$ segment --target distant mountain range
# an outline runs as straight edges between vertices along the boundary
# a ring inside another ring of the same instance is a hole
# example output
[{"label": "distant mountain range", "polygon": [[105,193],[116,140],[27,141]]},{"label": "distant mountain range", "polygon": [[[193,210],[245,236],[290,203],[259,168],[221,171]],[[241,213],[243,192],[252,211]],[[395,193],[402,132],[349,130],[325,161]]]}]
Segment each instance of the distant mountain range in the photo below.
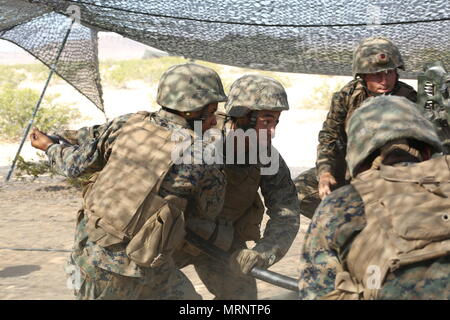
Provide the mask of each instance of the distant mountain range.
[{"label": "distant mountain range", "polygon": [[[99,32],[99,60],[105,60],[109,59],[116,60],[121,60],[143,58],[145,53],[145,58],[154,58],[168,55],[167,53],[121,36],[113,33]],[[21,48],[7,41],[0,40],[0,64],[24,64],[35,63],[36,59]]]}]

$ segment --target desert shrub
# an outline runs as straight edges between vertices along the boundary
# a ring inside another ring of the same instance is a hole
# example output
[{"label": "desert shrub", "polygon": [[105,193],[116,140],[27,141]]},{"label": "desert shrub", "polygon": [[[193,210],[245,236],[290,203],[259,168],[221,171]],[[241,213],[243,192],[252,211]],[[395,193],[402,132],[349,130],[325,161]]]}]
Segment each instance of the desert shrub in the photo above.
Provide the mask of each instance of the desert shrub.
[{"label": "desert shrub", "polygon": [[[0,87],[0,137],[9,140],[15,140],[22,136],[24,130],[27,126],[31,118],[36,104],[40,95],[38,91],[28,88],[20,89],[10,84],[6,84]],[[58,129],[64,129],[68,124],[81,117],[80,112],[67,103],[57,103],[54,101],[59,95],[46,95],[37,114],[34,125],[45,132]]]},{"label": "desert shrub", "polygon": [[89,180],[91,176],[90,174],[88,175],[83,175],[79,177],[75,178],[66,178],[65,181],[70,185],[78,189],[83,189],[86,184]]},{"label": "desert shrub", "polygon": [[18,85],[27,78],[26,74],[21,70],[18,69],[14,67],[16,66],[7,65],[0,65],[0,85],[7,85],[16,86]]},{"label": "desert shrub", "polygon": [[48,76],[50,71],[48,67],[41,63],[34,63],[30,64],[21,64],[11,65],[10,67],[17,71],[22,73],[26,75],[30,81],[34,81],[39,82],[44,81],[46,80]]},{"label": "desert shrub", "polygon": [[[0,65],[0,85],[5,84],[10,84],[17,85],[21,82],[26,80],[34,82],[44,83],[47,79],[49,75],[50,69],[44,64],[39,62],[39,63],[24,64],[6,65]],[[60,68],[64,68],[67,75],[67,70],[74,70],[74,72],[77,72],[77,67],[76,62],[71,62],[69,67],[66,65],[59,65]],[[64,80],[55,73],[52,79],[52,84],[59,83],[64,83]],[[72,66],[75,64],[75,67]]]},{"label": "desert shrub", "polygon": [[127,82],[135,80],[141,80],[151,85],[152,84],[158,83],[162,73],[172,66],[178,64],[187,62],[186,60],[180,57],[167,56],[153,59],[136,59],[117,61],[113,61],[111,60],[100,63],[100,71],[103,83],[118,88],[126,88]]},{"label": "desert shrub", "polygon": [[[39,161],[25,161],[20,155],[16,163],[16,167],[15,174],[18,179],[25,182],[28,178],[31,182],[35,180],[40,176],[46,176],[53,177],[57,174],[50,166],[47,160],[45,155],[38,153]],[[82,189],[88,181],[92,174],[88,174],[75,178],[65,178],[65,181],[70,185],[78,189]]]},{"label": "desert shrub", "polygon": [[146,49],[143,54],[142,57],[142,59],[153,59],[167,56],[167,54],[159,52],[152,50]]},{"label": "desert shrub", "polygon": [[32,181],[33,181],[42,175],[50,175],[51,177],[55,174],[49,165],[48,162],[44,160],[45,156],[38,154],[41,159],[38,161],[25,161],[20,155],[17,160],[16,165],[15,175],[21,180],[25,180],[28,175]]}]

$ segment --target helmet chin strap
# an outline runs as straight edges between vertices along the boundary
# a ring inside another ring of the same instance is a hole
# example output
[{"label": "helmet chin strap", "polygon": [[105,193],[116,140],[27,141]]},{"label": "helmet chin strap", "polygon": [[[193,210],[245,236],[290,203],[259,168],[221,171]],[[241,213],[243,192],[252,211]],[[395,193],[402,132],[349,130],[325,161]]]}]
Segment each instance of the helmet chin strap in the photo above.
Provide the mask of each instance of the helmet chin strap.
[{"label": "helmet chin strap", "polygon": [[257,117],[258,111],[253,111],[255,110],[251,111],[246,115],[249,119],[249,121],[248,123],[244,125],[239,125],[238,123],[238,119],[240,118],[236,118],[228,115],[227,114],[225,122],[227,122],[231,121],[235,123],[236,123],[237,127],[235,128],[240,129],[241,129],[245,131],[252,128],[254,129],[256,127]]},{"label": "helmet chin strap", "polygon": [[251,128],[255,128],[256,127],[258,111],[251,111],[250,114],[250,121],[248,126]]},{"label": "helmet chin strap", "polygon": [[[200,121],[203,123],[208,117],[209,116],[208,111],[208,105],[206,105],[201,109],[201,113],[200,116],[193,118],[185,118],[188,124],[193,131],[195,127],[194,126],[195,121]],[[187,116],[189,116],[192,114],[189,112],[185,112],[186,117]]]},{"label": "helmet chin strap", "polygon": [[249,119],[249,123],[244,126],[243,126],[239,128],[245,131],[249,129],[254,129],[256,126],[257,121],[257,117],[258,111],[253,110],[252,112],[251,110],[247,116]]}]

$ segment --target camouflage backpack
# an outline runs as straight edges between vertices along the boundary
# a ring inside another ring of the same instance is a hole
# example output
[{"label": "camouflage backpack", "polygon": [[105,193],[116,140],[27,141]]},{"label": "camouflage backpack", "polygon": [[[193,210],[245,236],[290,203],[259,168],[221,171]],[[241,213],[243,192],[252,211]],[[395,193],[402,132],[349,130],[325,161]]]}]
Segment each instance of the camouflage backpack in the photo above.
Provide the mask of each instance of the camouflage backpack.
[{"label": "camouflage backpack", "polygon": [[[450,156],[439,156],[428,160],[417,163],[399,164],[392,166],[382,165],[377,169],[371,169],[358,174],[351,183],[363,200],[366,226],[354,239],[345,258],[345,270],[337,274],[335,285],[337,289],[323,298],[328,299],[376,299],[380,289],[389,273],[409,265],[447,255],[450,251]],[[440,145],[439,140],[431,124],[422,116],[413,103],[404,98],[396,97],[378,97],[367,100],[365,104],[355,112],[350,120],[348,130],[349,137],[348,152],[349,167],[354,177],[356,166],[374,150],[399,139],[412,138],[425,143],[439,151]],[[415,279],[419,282],[427,279]]]}]

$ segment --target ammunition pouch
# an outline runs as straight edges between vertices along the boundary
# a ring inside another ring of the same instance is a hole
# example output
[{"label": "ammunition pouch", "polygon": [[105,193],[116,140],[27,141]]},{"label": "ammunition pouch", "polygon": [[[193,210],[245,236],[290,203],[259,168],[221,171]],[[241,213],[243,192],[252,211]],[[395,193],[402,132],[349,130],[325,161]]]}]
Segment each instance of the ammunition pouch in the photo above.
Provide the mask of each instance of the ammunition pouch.
[{"label": "ammunition pouch", "polygon": [[166,262],[174,251],[181,245],[185,235],[185,227],[183,211],[187,204],[186,200],[172,196],[169,196],[164,199],[155,195],[155,205],[160,208],[156,210],[155,214],[148,219],[128,244],[126,248],[127,255],[140,266],[149,267],[156,267]]},{"label": "ammunition pouch", "polygon": [[[222,218],[218,218],[215,222],[209,220],[198,218],[189,218],[187,221],[187,228],[210,243],[212,245],[222,250],[227,251],[231,248],[234,238],[234,228],[232,222]],[[183,248],[184,251],[192,255],[196,256],[200,255],[202,251],[194,246],[188,243],[186,243]]]},{"label": "ammunition pouch", "polygon": [[187,200],[170,195],[164,198],[154,194],[151,205],[152,216],[136,225],[142,225],[137,228],[133,228],[124,232],[120,232],[100,217],[95,217],[92,212],[88,212],[88,221],[86,226],[90,241],[94,242],[100,246],[106,248],[116,244],[122,243],[126,243],[126,254],[138,265],[144,267],[156,267],[168,261],[172,252],[181,245],[185,235],[184,210],[187,204]]}]

